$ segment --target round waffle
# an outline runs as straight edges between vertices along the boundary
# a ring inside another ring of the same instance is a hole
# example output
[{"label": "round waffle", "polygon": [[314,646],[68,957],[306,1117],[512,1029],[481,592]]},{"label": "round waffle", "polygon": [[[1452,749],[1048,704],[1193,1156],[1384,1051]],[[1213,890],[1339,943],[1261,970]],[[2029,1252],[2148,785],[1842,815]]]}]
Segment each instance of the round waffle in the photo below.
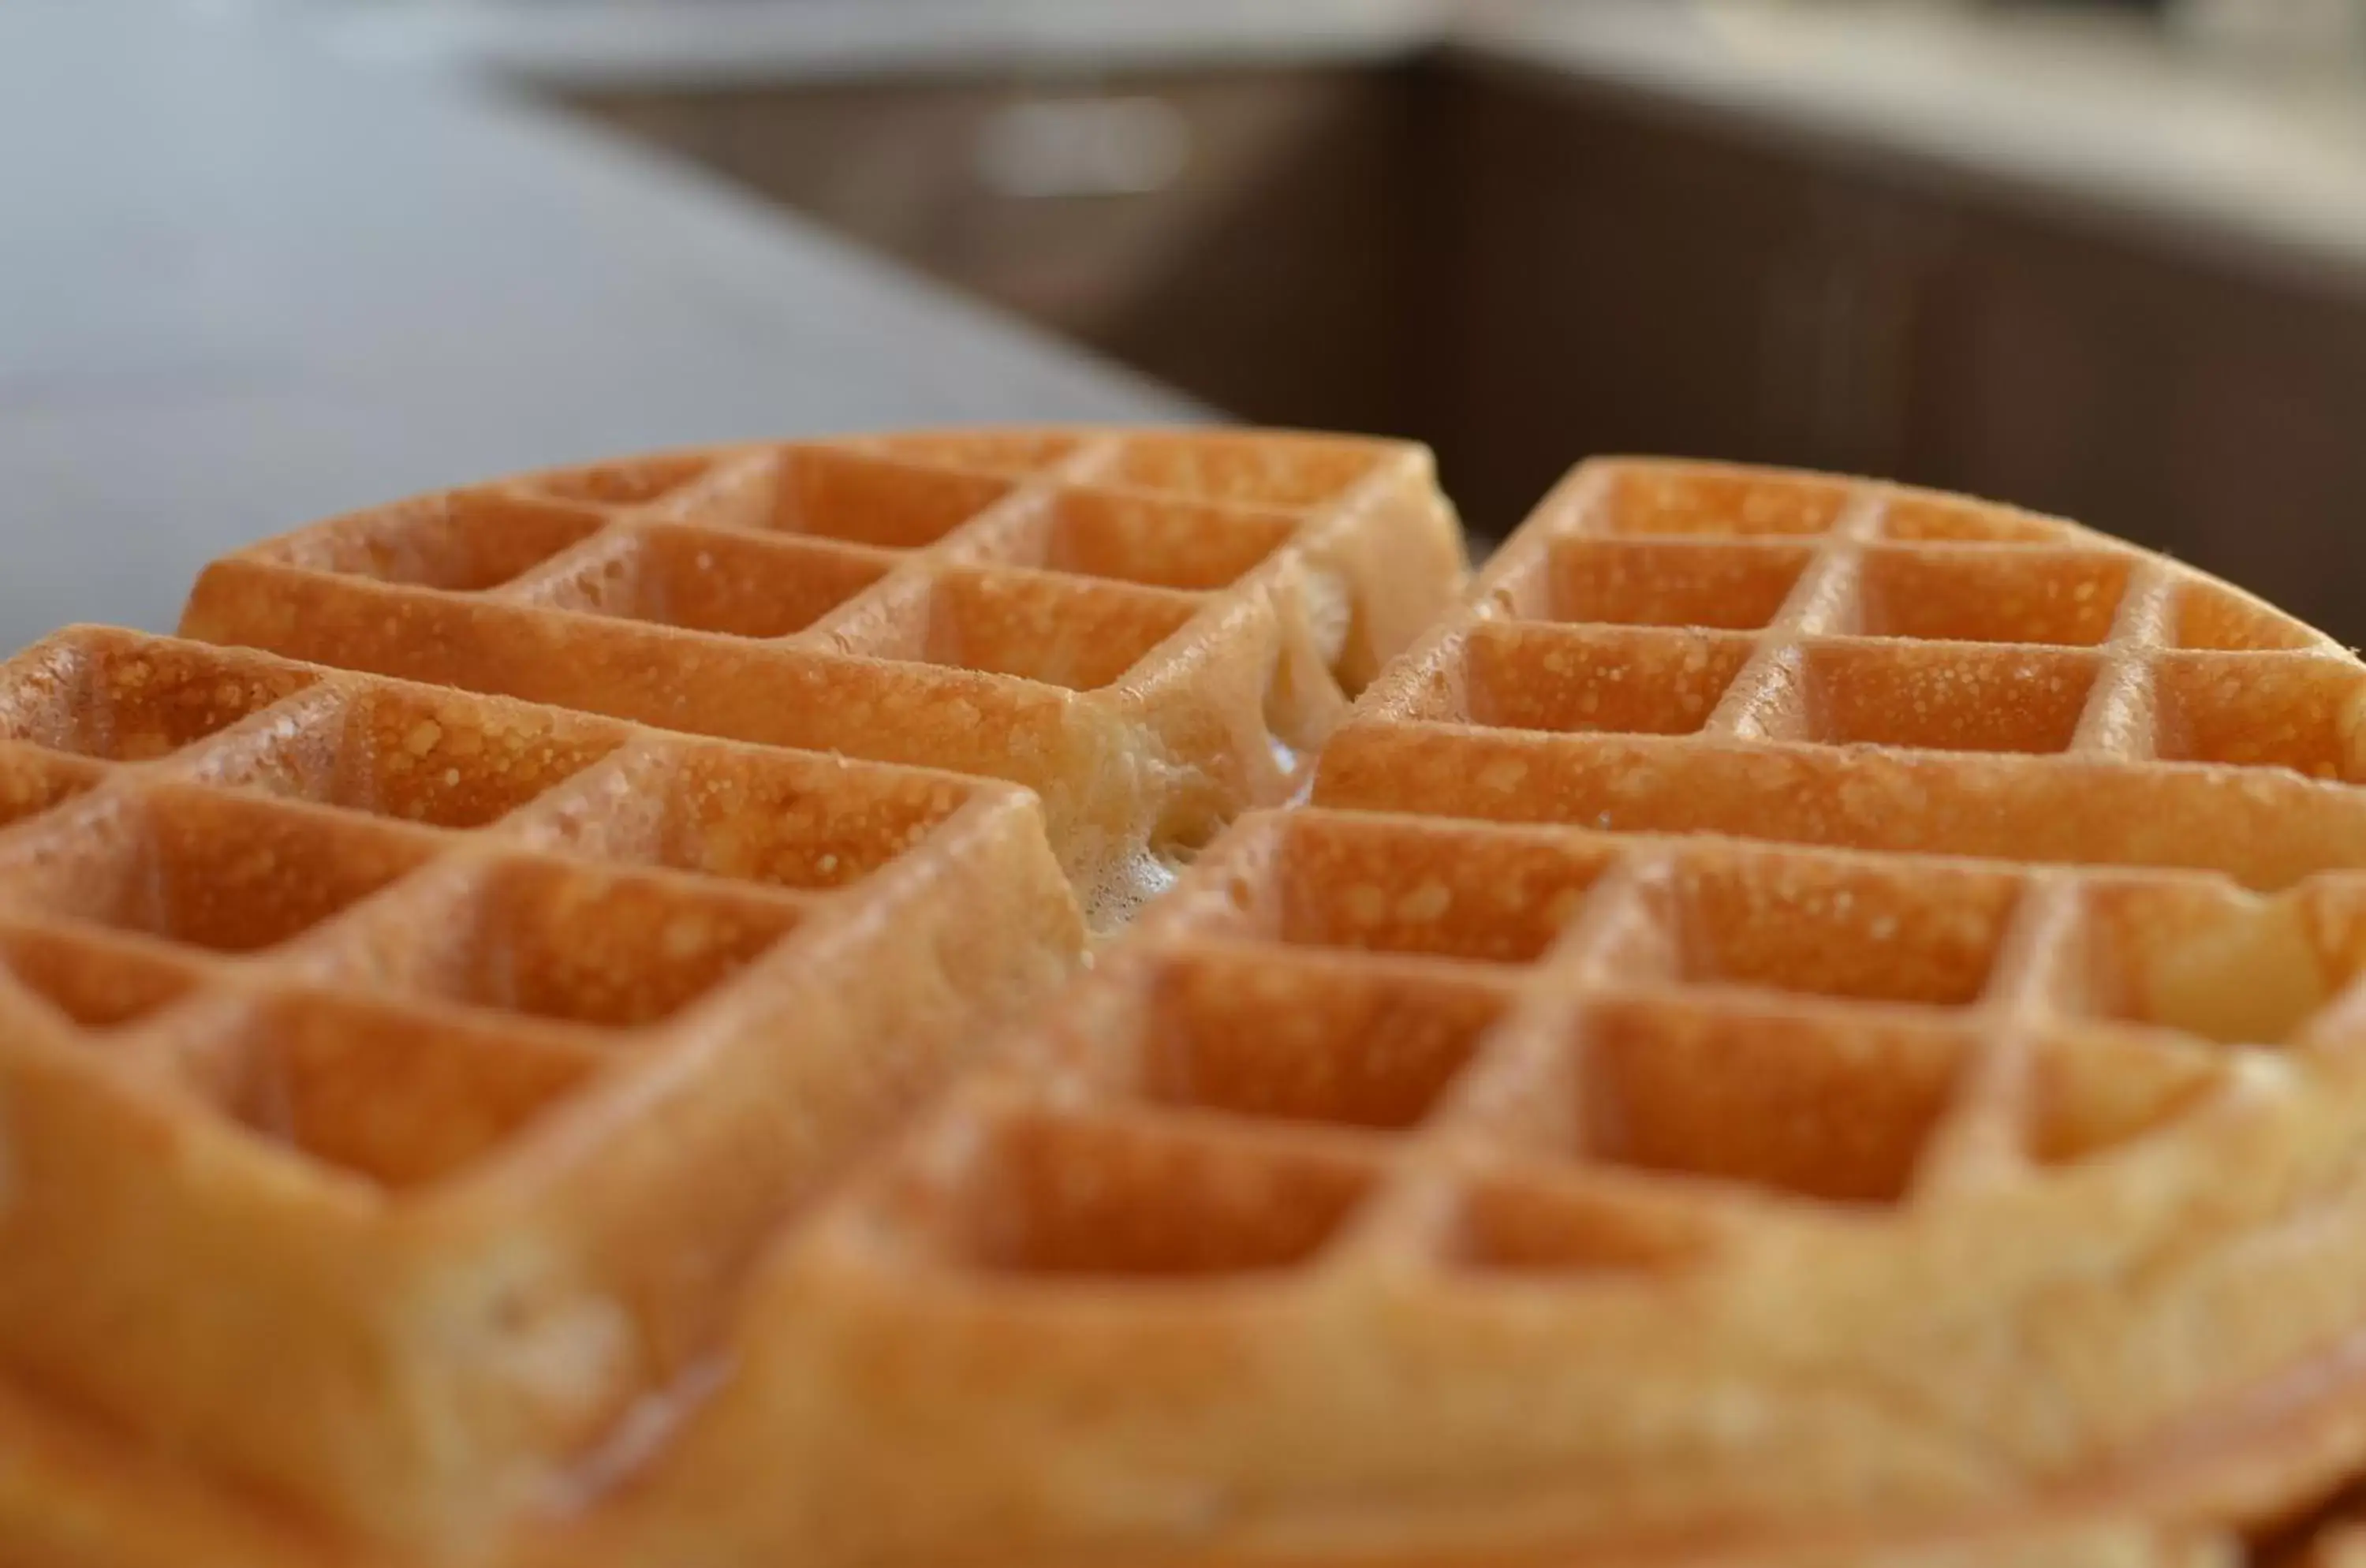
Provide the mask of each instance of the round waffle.
[{"label": "round waffle", "polygon": [[2332,1495],[2366,1460],[2366,667],[2308,628],[2214,580],[2067,523],[1878,484],[1693,464],[1595,462],[1551,495],[1452,614],[1461,551],[1418,448],[1307,437],[1027,431],[734,449],[549,474],[335,520],[210,568],[178,640],[78,629],[0,669],[0,1558],[107,1565],[986,1564],[1810,1568],[2346,1562],[2359,1539]]}]

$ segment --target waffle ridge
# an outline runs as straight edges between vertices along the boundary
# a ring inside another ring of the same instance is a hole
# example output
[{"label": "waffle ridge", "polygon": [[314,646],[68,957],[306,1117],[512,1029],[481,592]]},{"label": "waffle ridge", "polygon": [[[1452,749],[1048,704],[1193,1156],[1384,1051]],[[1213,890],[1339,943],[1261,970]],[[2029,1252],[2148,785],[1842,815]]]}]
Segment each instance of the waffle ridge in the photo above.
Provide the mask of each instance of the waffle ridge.
[{"label": "waffle ridge", "polygon": [[1448,603],[1463,564],[1460,539],[1420,447],[1346,437],[1194,435],[1082,430],[924,434],[691,452],[537,475],[334,519],[215,563],[198,581],[183,622],[186,634],[701,733],[1001,776],[1034,788],[1094,925],[1110,930],[1171,880],[1173,867],[1242,807],[1284,799],[1353,693]]},{"label": "waffle ridge", "polygon": [[[2311,629],[2215,580],[2066,522],[1867,480],[1630,458],[1582,465],[1441,618],[1457,565],[1398,448],[1065,432],[944,433],[603,465],[320,526],[209,571],[179,640],[77,629],[0,668],[1,1190],[52,1196],[0,1239],[0,1269],[45,1269],[55,1292],[1,1289],[0,1517],[64,1561],[119,1563],[1041,1564],[1309,1568],[2339,1564],[2358,1549],[2342,1504],[2270,1539],[2366,1465],[2357,1290],[2365,1285],[2366,666]],[[923,705],[1003,694],[1100,739],[1027,759],[931,731],[905,752],[848,719],[826,736],[742,709],[590,693],[612,657],[662,648],[675,681],[828,670],[864,694],[938,659],[965,669]],[[911,554],[763,533],[789,493]],[[1063,779],[1117,757],[1200,774],[1173,786]],[[196,1281],[151,1352],[120,1324]],[[1136,914],[1135,900],[1143,855],[1191,863]],[[893,499],[838,512],[817,495],[886,477]],[[251,1488],[191,1485],[175,1450]]]},{"label": "waffle ridge", "polygon": [[[1311,805],[1239,821],[1084,979],[771,1258],[736,1378],[642,1481],[624,1536],[652,1558],[729,1539],[749,1562],[820,1540],[879,1561],[1415,1564],[2227,1560],[2243,1530],[2326,1490],[2360,1459],[2349,1299],[2366,1254],[2338,1235],[2366,1210],[2353,979],[2366,958],[2352,739],[2366,669],[2326,639],[2221,583],[2066,523],[1886,486],[1754,470],[1617,460],[1583,467],[1496,558],[1468,603],[1372,684],[1322,754]],[[755,1464],[787,1453],[798,1476],[751,1510]]]}]

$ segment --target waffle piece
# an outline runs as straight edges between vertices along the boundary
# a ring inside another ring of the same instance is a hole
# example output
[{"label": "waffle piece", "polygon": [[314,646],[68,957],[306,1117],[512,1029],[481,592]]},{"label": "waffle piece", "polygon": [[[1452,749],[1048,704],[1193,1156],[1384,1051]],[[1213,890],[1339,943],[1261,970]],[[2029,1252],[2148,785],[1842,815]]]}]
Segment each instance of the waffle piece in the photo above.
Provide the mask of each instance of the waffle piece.
[{"label": "waffle piece", "polygon": [[544,474],[425,498],[326,522],[215,563],[197,582],[182,626],[186,636],[715,736],[952,769],[1027,784],[1042,797],[1055,846],[1098,928],[1114,927],[1240,808],[1285,799],[1352,694],[1453,600],[1463,547],[1423,449],[1400,443],[1284,435],[1015,431],[903,435],[692,452]]},{"label": "waffle piece", "polygon": [[[1085,932],[1031,795],[1008,784],[673,735],[581,715],[129,632],[72,630],[0,667],[0,778],[22,819],[0,836],[0,1363],[54,1423],[0,1409],[0,1560],[203,1562],[224,1506],[186,1479],[77,1499],[74,1477],[123,1486],[129,1452],[175,1456],[224,1486],[353,1535],[434,1545],[479,1538],[667,1391],[699,1378],[757,1244],[847,1159],[896,1122],[999,1020],[1048,994],[1081,957]],[[272,1563],[295,1548],[230,1509],[222,1561]]]},{"label": "waffle piece", "polygon": [[[2143,1560],[2173,1545],[2221,1559],[2366,1462],[2366,1079],[2365,880],[2352,736],[2366,669],[2324,639],[2219,583],[2067,525],[1883,487],[1746,471],[1612,463],[1582,469],[1484,574],[1468,608],[1380,676],[1323,755],[1313,806],[1242,820],[1058,1004],[770,1255],[738,1325],[734,1376],[637,1477],[551,1541],[547,1562],[1499,1565],[1889,1562],[1988,1541],[1971,1561]],[[2135,1532],[2068,1541],[2041,1521],[2101,1516]]]},{"label": "waffle piece", "polygon": [[1638,463],[1593,463],[1572,474],[1491,565],[1470,611],[1399,665],[1324,759],[1321,796],[1333,804],[1645,831],[1725,832],[1843,847],[2037,861],[2204,867],[2268,891],[2317,870],[2366,865],[2366,793],[2327,785],[2366,783],[2366,705],[2357,665],[2320,634],[2221,582],[2070,524],[1934,495],[1825,479]]}]

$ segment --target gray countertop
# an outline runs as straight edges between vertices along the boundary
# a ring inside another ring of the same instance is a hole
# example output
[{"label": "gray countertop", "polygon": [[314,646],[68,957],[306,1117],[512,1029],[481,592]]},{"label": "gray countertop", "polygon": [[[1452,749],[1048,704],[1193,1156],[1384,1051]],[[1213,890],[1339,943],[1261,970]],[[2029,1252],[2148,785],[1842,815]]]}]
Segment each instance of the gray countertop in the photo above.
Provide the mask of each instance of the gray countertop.
[{"label": "gray countertop", "polygon": [[0,651],[75,619],[169,628],[197,566],[237,543],[339,510],[529,466],[681,443],[888,425],[1038,419],[1155,422],[1200,416],[1187,401],[942,294],[689,173],[446,74],[324,64],[310,42],[259,15],[190,16],[75,0],[11,0],[0,15],[0,488],[8,506],[0,566]]}]

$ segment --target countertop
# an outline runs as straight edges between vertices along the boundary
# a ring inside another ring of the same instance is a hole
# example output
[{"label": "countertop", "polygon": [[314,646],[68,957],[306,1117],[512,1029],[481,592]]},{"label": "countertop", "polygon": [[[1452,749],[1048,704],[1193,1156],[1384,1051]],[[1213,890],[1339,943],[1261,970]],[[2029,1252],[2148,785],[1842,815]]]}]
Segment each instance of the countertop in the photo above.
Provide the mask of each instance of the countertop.
[{"label": "countertop", "polygon": [[2194,49],[2135,17],[2033,6],[1983,7],[1896,0],[514,0],[392,4],[380,0],[243,0],[286,6],[340,51],[374,59],[477,69],[560,86],[789,82],[958,70],[976,73],[1386,62],[1439,49],[1560,73],[1575,84],[1645,93],[1680,107],[1747,117],[1774,130],[1833,138],[1858,152],[1894,154],[2055,201],[2087,220],[2151,222],[2240,263],[2304,267],[2366,289],[2366,55],[2273,68]]},{"label": "countertop", "polygon": [[1202,416],[1186,400],[941,293],[693,174],[456,76],[321,62],[316,44],[264,15],[179,13],[87,0],[11,0],[0,16],[0,490],[8,506],[0,566],[0,651],[76,619],[168,629],[201,562],[247,539],[355,506],[526,467],[684,443],[878,426],[1036,419],[1162,422]]}]

